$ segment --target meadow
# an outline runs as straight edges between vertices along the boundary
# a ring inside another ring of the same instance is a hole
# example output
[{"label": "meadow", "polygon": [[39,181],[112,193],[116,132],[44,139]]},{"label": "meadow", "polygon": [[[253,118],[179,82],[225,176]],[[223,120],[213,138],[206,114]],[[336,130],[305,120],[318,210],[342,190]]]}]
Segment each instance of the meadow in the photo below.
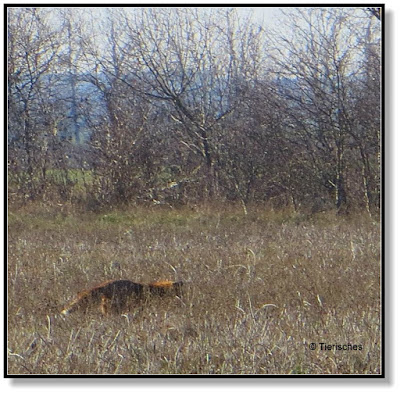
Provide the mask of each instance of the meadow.
[{"label": "meadow", "polygon": [[[37,204],[8,210],[8,333],[8,374],[75,375],[170,374],[381,374],[381,286],[380,223],[364,215],[340,216],[327,212],[310,216],[268,209],[261,206],[249,207],[247,216],[241,208],[230,205],[171,208],[163,206],[135,207],[95,213],[80,212],[68,205],[47,206]],[[78,312],[65,317],[58,313],[79,291],[106,280],[122,278],[144,283],[160,279],[184,280],[183,298],[157,299],[124,315],[104,317],[95,309],[87,313]]]}]

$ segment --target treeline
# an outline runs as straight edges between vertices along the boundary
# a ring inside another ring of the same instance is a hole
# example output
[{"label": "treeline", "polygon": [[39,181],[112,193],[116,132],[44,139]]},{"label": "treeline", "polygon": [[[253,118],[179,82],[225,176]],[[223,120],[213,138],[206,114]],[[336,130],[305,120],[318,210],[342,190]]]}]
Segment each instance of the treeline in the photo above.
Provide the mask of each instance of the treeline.
[{"label": "treeline", "polygon": [[21,203],[32,200],[54,200],[84,203],[89,207],[108,207],[131,202],[183,204],[205,201],[238,201],[245,207],[255,202],[313,212],[335,208],[340,212],[355,209],[365,210],[370,214],[378,213],[380,201],[381,81],[381,17],[379,9],[347,8],[284,8],[278,28],[269,29],[257,23],[255,18],[235,8],[8,8],[8,153],[9,199]]}]

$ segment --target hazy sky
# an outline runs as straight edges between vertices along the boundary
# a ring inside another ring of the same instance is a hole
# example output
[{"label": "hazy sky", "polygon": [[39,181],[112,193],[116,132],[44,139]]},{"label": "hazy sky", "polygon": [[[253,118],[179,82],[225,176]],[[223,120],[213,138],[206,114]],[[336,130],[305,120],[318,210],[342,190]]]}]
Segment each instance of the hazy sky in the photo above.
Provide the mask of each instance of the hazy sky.
[{"label": "hazy sky", "polygon": [[278,19],[280,7],[237,7],[238,12],[242,14],[253,13],[253,17],[258,21],[270,26],[277,22],[277,17]]}]

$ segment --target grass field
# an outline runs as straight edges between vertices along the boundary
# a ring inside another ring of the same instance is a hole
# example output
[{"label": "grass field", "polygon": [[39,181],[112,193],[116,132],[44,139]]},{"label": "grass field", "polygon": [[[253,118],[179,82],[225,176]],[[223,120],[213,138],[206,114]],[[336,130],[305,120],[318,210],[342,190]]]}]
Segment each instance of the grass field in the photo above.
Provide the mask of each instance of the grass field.
[{"label": "grass field", "polygon": [[[173,209],[160,207],[117,210],[107,213],[78,213],[64,206],[49,207],[33,206],[9,211],[8,265],[8,374],[345,374],[381,374],[380,224],[364,216],[340,217],[327,213],[311,217],[251,208],[245,217],[241,208],[229,206]],[[95,309],[87,314],[77,312],[67,317],[60,316],[58,311],[81,290],[106,280],[115,278],[127,278],[137,282],[148,282],[159,279],[183,280],[186,284],[183,298],[156,300],[145,307],[120,316],[104,317]],[[311,343],[316,343],[316,350],[310,349]]]}]

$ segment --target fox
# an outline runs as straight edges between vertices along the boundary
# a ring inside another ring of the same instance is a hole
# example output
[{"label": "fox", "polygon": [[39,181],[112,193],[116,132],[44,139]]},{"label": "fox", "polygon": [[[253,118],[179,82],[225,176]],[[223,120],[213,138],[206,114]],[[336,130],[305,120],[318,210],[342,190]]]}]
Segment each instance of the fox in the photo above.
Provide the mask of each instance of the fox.
[{"label": "fox", "polygon": [[66,316],[80,309],[86,309],[93,305],[97,305],[104,316],[108,315],[112,312],[121,313],[128,308],[133,302],[137,302],[144,299],[149,295],[163,296],[169,294],[181,297],[183,282],[181,281],[175,282],[167,280],[161,281],[155,281],[149,284],[136,283],[130,280],[110,280],[96,286],[78,293],[76,298],[61,311],[62,315]]}]

